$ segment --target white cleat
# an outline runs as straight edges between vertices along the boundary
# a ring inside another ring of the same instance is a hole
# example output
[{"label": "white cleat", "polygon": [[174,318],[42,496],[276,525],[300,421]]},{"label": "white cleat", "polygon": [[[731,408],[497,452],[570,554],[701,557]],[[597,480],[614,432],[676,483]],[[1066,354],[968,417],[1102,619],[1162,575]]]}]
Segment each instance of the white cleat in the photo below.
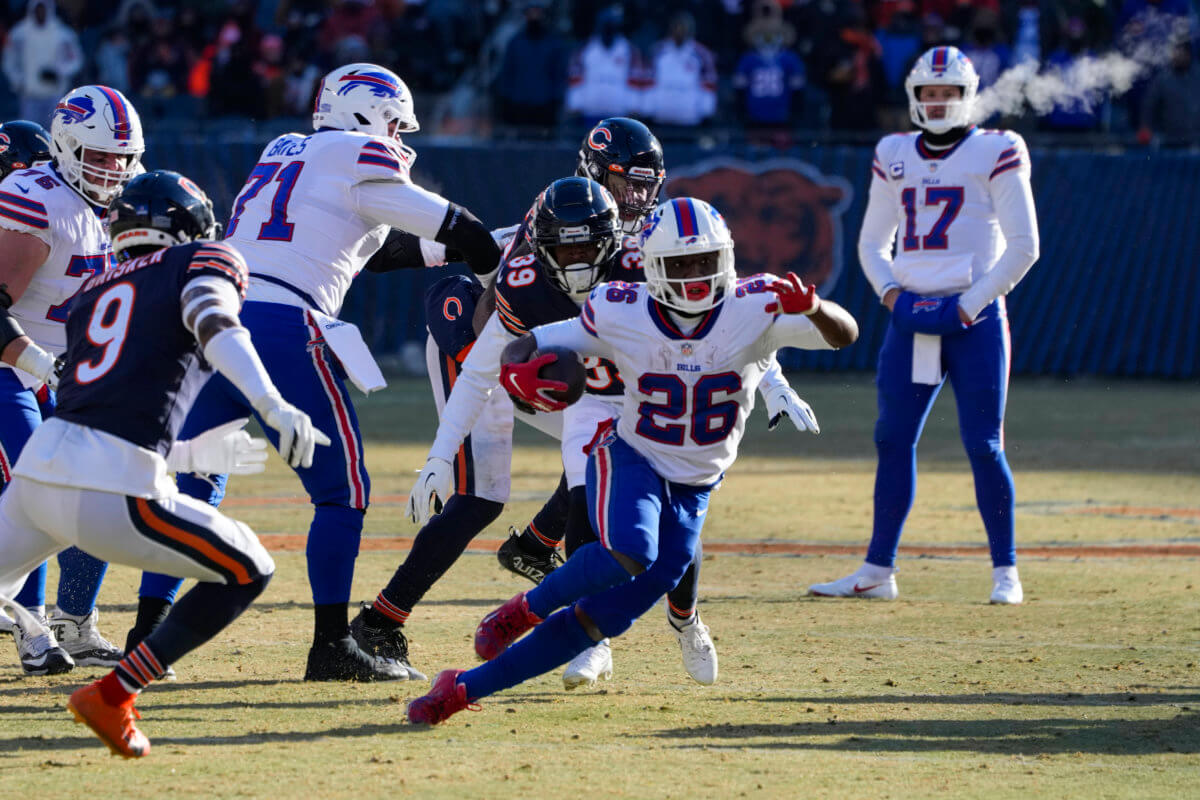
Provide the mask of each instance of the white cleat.
[{"label": "white cleat", "polygon": [[990,604],[996,604],[1017,605],[1023,603],[1023,588],[1019,578],[1018,572],[1015,566],[1009,567],[998,567],[993,569],[993,588],[990,598]]},{"label": "white cleat", "polygon": [[871,565],[865,565],[853,574],[831,582],[811,585],[808,590],[807,595],[821,597],[853,597],[871,599],[894,600],[898,595],[898,589],[895,577],[895,570]]},{"label": "white cleat", "polygon": [[716,650],[708,626],[701,621],[698,612],[693,615],[692,621],[680,629],[675,626],[668,615],[668,621],[680,644],[684,666],[689,675],[700,684],[711,685],[715,683],[718,675],[718,662]]},{"label": "white cleat", "polygon": [[94,607],[87,616],[79,617],[67,614],[56,609],[50,617],[49,623],[59,643],[71,656],[77,666],[116,667],[124,655],[123,651],[104,638],[98,629],[98,610]]},{"label": "white cleat", "polygon": [[24,672],[29,675],[48,675],[61,674],[69,671],[76,665],[71,657],[58,643],[45,618],[39,615],[29,615],[29,619],[15,625],[14,636],[20,661]]},{"label": "white cleat", "polygon": [[584,686],[594,686],[598,680],[611,680],[613,672],[611,647],[607,638],[582,652],[569,662],[563,674],[564,687],[569,690]]},{"label": "white cleat", "polygon": [[0,633],[7,633],[16,635],[16,624],[14,620],[1,610],[0,613]]}]

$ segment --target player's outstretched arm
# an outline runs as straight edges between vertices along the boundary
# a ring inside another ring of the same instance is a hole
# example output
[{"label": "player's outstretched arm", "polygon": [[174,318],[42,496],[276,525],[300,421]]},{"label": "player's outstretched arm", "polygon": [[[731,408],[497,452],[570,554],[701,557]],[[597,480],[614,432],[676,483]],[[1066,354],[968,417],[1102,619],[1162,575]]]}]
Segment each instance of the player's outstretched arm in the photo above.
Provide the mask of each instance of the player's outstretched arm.
[{"label": "player's outstretched arm", "polygon": [[26,372],[53,388],[57,388],[58,366],[54,357],[31,340],[9,312],[10,307],[18,301],[49,254],[49,246],[35,235],[0,228],[0,251],[6,255],[0,266],[0,360]]},{"label": "player's outstretched arm", "polygon": [[[840,349],[854,343],[858,336],[858,326],[852,315],[839,305],[831,301],[817,297],[815,285],[805,285],[795,273],[789,272],[787,276],[771,283],[767,288],[776,295],[777,299],[768,303],[765,309],[768,313],[783,315],[803,315],[819,333],[826,344],[833,349]],[[785,329],[781,333],[784,339],[778,346],[805,346],[801,330],[800,341],[787,341],[788,335]]]}]

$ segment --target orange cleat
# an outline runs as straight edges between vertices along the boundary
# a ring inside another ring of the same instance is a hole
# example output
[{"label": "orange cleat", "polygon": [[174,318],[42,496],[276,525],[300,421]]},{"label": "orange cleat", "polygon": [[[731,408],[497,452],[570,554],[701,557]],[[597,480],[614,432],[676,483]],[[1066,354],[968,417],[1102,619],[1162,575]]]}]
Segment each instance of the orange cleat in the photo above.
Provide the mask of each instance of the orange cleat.
[{"label": "orange cleat", "polygon": [[111,705],[104,700],[98,681],[74,691],[67,705],[77,722],[86,724],[109,748],[113,754],[129,758],[138,758],[149,754],[150,741],[136,726],[135,719],[140,719],[140,715],[134,706],[134,696],[121,705]]}]

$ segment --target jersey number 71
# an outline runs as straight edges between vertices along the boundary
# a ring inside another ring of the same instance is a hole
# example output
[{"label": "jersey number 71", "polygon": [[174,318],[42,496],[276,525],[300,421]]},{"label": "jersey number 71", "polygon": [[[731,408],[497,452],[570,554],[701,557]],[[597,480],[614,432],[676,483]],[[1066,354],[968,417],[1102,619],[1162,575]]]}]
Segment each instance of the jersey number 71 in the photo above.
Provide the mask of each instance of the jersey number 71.
[{"label": "jersey number 71", "polygon": [[296,182],[304,166],[304,161],[294,161],[281,169],[281,162],[261,162],[253,168],[244,187],[235,200],[233,212],[225,237],[230,238],[236,230],[248,203],[256,198],[267,184],[273,180],[278,184],[272,196],[269,217],[260,226],[257,240],[282,241],[291,242],[294,232],[294,224],[288,221],[288,204]]}]

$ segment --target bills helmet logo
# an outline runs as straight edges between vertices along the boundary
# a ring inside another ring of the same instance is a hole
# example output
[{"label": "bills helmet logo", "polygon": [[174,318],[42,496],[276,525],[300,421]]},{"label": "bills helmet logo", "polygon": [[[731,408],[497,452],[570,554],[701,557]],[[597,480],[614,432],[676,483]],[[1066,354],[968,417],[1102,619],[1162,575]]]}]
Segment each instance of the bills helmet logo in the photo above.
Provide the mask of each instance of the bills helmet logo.
[{"label": "bills helmet logo", "polygon": [[[843,267],[842,216],[854,197],[851,185],[842,178],[823,175],[816,167],[795,159],[773,159],[757,163],[719,157],[672,171],[665,188],[670,197],[690,196],[703,199],[722,211],[736,244],[736,267],[741,276],[761,273],[784,274],[794,270],[806,283],[817,285],[820,294],[827,294],[837,282]],[[643,241],[656,221],[652,217],[643,233]]]},{"label": "bills helmet logo", "polygon": [[361,86],[366,88],[377,97],[384,98],[396,98],[399,94],[399,86],[388,76],[382,73],[374,72],[368,72],[342,76],[339,80],[339,85],[336,94],[340,97]]},{"label": "bills helmet logo", "polygon": [[66,99],[58,104],[54,112],[54,117],[59,118],[65,124],[79,123],[87,120],[95,114],[95,107],[92,99],[84,95]]}]

